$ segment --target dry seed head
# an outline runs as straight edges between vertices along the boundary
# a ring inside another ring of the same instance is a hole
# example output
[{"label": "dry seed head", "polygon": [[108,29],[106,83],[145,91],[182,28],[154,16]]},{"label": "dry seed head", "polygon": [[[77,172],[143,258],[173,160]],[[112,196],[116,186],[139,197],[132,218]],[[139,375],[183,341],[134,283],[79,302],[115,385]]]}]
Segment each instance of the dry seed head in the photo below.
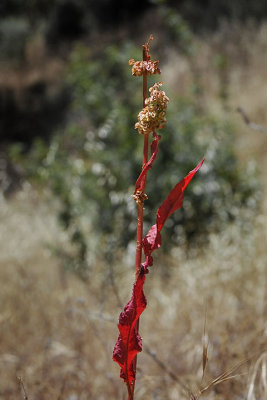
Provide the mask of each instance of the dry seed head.
[{"label": "dry seed head", "polygon": [[145,74],[148,75],[160,74],[161,72],[158,66],[159,62],[158,60],[156,61],[152,61],[149,52],[149,45],[152,40],[153,40],[153,36],[151,34],[148,41],[143,47],[145,50],[146,56],[146,60],[140,61],[135,61],[134,59],[130,59],[129,61],[129,65],[132,65],[132,75],[135,76],[141,76]]},{"label": "dry seed head", "polygon": [[145,73],[148,75],[160,74],[161,72],[158,66],[159,62],[160,61],[155,61],[155,62],[151,60],[145,61],[135,61],[134,59],[130,59],[129,61],[129,65],[132,65],[132,75],[135,76],[141,76]]},{"label": "dry seed head", "polygon": [[165,118],[167,106],[169,99],[164,92],[159,89],[163,82],[156,83],[149,89],[150,95],[145,101],[145,106],[142,111],[138,115],[138,121],[135,125],[135,129],[136,128],[140,134],[147,134],[155,130],[163,128],[167,122]]}]

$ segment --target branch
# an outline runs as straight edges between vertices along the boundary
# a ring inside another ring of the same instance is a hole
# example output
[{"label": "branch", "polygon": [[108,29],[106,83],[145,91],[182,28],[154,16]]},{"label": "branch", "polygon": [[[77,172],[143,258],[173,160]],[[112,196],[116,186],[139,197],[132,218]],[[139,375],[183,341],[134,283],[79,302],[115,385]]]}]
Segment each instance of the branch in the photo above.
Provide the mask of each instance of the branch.
[{"label": "branch", "polygon": [[24,400],[28,400],[28,396],[24,385],[23,381],[21,377],[17,377],[20,387],[21,386],[23,392],[24,398]]},{"label": "branch", "polygon": [[265,134],[267,134],[267,129],[266,129],[262,126],[255,123],[251,121],[243,108],[239,107],[237,107],[236,111],[240,113],[245,123],[252,129],[256,131],[259,131]]},{"label": "branch", "polygon": [[163,361],[158,358],[155,352],[150,350],[149,348],[145,348],[144,350],[146,354],[150,356],[154,361],[170,378],[177,383],[184,389],[187,394],[190,392],[187,386],[183,383],[181,379],[170,370]]}]

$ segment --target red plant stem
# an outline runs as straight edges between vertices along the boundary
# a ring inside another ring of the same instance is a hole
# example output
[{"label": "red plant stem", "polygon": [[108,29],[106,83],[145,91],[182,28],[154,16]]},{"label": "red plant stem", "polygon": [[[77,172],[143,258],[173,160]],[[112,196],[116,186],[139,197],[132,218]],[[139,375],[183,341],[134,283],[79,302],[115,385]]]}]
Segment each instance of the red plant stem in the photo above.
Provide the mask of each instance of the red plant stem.
[{"label": "red plant stem", "polygon": [[[144,206],[143,201],[138,204],[137,228],[136,251],[135,278],[136,282],[140,273],[142,258],[142,250],[143,228],[143,212]],[[148,159],[148,155],[149,133],[144,135],[143,160],[143,167],[147,163]],[[147,75],[144,71],[143,78],[143,107],[145,107],[145,101],[147,97]],[[134,395],[135,383],[134,381],[131,387],[128,383],[127,385],[128,391],[128,400],[134,400]],[[148,46],[143,44],[143,61],[148,61]],[[134,368],[136,371],[137,363],[137,355],[134,360]],[[139,318],[136,324],[137,332],[139,331]],[[145,176],[144,191],[146,184],[146,178]]]},{"label": "red plant stem", "polygon": [[127,382],[128,396],[128,400],[134,400],[134,385],[131,386],[129,383],[130,382]]},{"label": "red plant stem", "polygon": [[[136,276],[136,281],[140,272],[142,257],[142,249],[143,227],[143,210],[144,206],[142,201],[138,205],[137,228],[136,252],[136,262],[135,266]],[[148,159],[148,147],[149,137],[148,139],[149,134],[145,134],[144,137],[143,160],[143,167],[147,163]],[[145,101],[147,97],[147,76],[144,71],[143,80],[143,107],[145,107]],[[143,44],[143,61],[147,61],[147,46]],[[144,188],[145,190],[145,183]]]}]

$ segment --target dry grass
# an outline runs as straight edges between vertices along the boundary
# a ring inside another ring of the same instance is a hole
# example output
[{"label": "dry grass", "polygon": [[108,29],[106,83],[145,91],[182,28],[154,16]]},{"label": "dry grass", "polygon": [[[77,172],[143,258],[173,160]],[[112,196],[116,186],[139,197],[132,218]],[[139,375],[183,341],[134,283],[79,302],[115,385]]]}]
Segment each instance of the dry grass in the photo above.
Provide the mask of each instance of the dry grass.
[{"label": "dry grass", "polygon": [[[118,286],[122,304],[128,300],[134,274],[121,260],[113,267],[115,286],[111,284],[109,268],[99,261],[94,268],[94,274],[88,282],[83,282],[71,274],[64,274],[46,244],[50,242],[68,245],[65,237],[57,228],[52,205],[46,205],[30,187],[26,187],[11,200],[1,199],[0,258],[0,399],[10,400],[27,398],[31,400],[125,399],[125,390],[118,376],[118,367],[111,360],[112,349],[117,336],[116,320],[120,311],[118,304]],[[174,400],[197,399],[201,391],[215,380],[210,389],[203,393],[203,398],[217,400],[263,400],[266,395],[266,359],[267,339],[266,312],[266,278],[267,208],[265,204],[251,231],[244,234],[237,225],[231,226],[221,235],[212,235],[209,247],[199,254],[186,255],[183,249],[174,248],[167,260],[158,257],[147,281],[145,289],[148,300],[148,307],[141,321],[140,331],[144,339],[144,351],[138,358],[138,384],[136,388],[136,399]],[[216,39],[199,43],[204,48],[198,63],[204,63],[202,74],[207,89],[206,98],[219,113],[234,113],[234,107],[243,106],[257,123],[267,125],[266,115],[261,111],[266,97],[265,83],[267,67],[266,34],[267,25],[254,32],[254,45],[251,49],[245,37],[236,52],[247,46],[247,63],[242,63],[238,56],[232,58],[229,70],[229,111],[220,109],[216,87],[219,79],[206,55],[214,55],[216,40],[234,55],[236,42]],[[264,171],[266,166],[266,135],[250,131],[236,113],[238,132],[237,152],[243,160],[256,155]],[[208,344],[208,359],[203,380],[203,340],[204,324],[206,325],[204,343]],[[169,84],[173,83],[174,74],[169,74]],[[228,380],[227,374],[236,376]],[[216,380],[224,381],[216,386]],[[266,191],[267,180],[263,177]],[[245,360],[244,364],[234,369]],[[21,377],[23,384],[16,377]]]},{"label": "dry grass", "polygon": [[[0,296],[1,311],[0,362],[1,366],[0,385],[0,399],[23,398],[23,392],[16,377],[22,377],[29,399],[91,399],[122,398],[123,389],[118,378],[118,368],[111,360],[112,347],[117,336],[116,319],[120,310],[111,283],[101,279],[102,264],[95,266],[94,280],[85,283],[80,281],[74,275],[63,275],[57,262],[43,244],[49,240],[66,240],[60,238],[51,211],[29,192],[24,193],[1,207],[2,230],[1,251],[0,274],[1,289]],[[213,387],[205,397],[218,400],[227,398],[236,399],[243,398],[248,391],[248,400],[254,399],[251,393],[259,391],[258,380],[263,380],[264,354],[266,343],[266,328],[264,319],[265,261],[265,249],[263,244],[267,239],[261,236],[266,218],[262,215],[256,223],[255,230],[241,239],[239,229],[235,225],[222,235],[212,237],[210,245],[201,257],[188,259],[181,249],[174,249],[168,260],[157,260],[156,266],[150,274],[145,287],[149,305],[141,324],[141,331],[144,338],[144,352],[139,358],[139,373],[136,397],[144,399],[184,399],[189,398],[183,387],[188,387],[197,396],[200,389],[244,360],[249,360],[242,368],[230,374],[237,375],[234,379]],[[131,285],[131,277],[128,269],[118,264],[115,269],[115,283],[119,286],[123,303],[128,299]],[[202,381],[202,338],[206,312],[206,332],[209,337],[208,361],[204,381]],[[160,366],[150,354],[152,351],[160,362]]]}]

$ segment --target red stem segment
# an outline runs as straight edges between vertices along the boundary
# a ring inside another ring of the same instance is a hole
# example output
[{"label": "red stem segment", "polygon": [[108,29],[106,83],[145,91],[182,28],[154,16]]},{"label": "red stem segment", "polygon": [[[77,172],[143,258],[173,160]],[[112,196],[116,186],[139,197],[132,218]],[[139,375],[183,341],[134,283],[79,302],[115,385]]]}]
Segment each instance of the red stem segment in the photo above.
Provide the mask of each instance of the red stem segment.
[{"label": "red stem segment", "polygon": [[[144,206],[143,201],[138,204],[137,228],[136,251],[135,278],[137,280],[140,273],[142,258],[142,250],[143,228],[143,212]],[[149,133],[144,135],[143,160],[143,167],[148,162],[148,157]],[[145,101],[147,97],[147,75],[144,71],[143,78],[143,107],[145,107]],[[127,384],[128,392],[128,400],[134,400],[134,392],[135,386],[134,382],[131,386]],[[148,61],[148,46],[143,44],[143,61]],[[135,371],[137,364],[137,355],[134,361],[134,365]],[[137,322],[137,333],[139,329],[139,319]],[[144,185],[144,191],[145,189],[145,183]]]},{"label": "red stem segment", "polygon": [[[142,258],[142,249],[143,227],[143,210],[144,206],[142,201],[138,205],[137,228],[136,254],[136,262],[135,266],[136,276],[136,281],[139,276]],[[148,159],[148,147],[149,141],[148,134],[145,134],[144,137],[143,160],[143,167],[147,163]],[[144,71],[143,80],[143,107],[145,107],[145,101],[147,97],[147,75]],[[143,45],[143,61],[147,61],[148,58],[147,53],[147,45]],[[145,184],[144,187],[145,190]]]}]

